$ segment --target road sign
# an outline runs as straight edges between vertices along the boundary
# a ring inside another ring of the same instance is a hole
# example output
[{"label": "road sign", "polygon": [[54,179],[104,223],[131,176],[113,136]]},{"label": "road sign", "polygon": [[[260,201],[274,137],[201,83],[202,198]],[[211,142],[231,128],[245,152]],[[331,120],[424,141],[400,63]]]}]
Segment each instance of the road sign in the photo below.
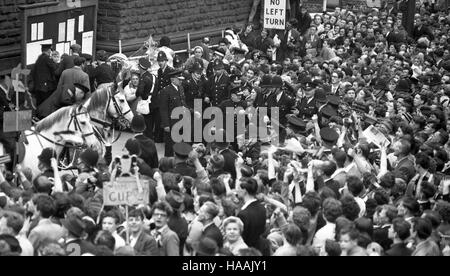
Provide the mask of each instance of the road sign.
[{"label": "road sign", "polygon": [[140,194],[138,185],[135,177],[122,177],[116,179],[115,182],[105,184],[103,188],[104,206],[114,206],[123,205],[132,206],[142,204],[149,204],[149,184],[148,180],[139,179],[142,186],[142,191]]},{"label": "road sign", "polygon": [[264,11],[264,28],[269,29],[276,29],[285,30],[286,24],[286,0],[265,0]]}]

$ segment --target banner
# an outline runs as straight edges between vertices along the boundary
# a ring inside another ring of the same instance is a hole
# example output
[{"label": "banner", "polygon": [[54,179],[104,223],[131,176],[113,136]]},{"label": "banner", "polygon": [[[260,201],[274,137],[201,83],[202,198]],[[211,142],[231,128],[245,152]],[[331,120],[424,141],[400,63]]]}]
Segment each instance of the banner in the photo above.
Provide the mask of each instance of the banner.
[{"label": "banner", "polygon": [[138,184],[135,177],[125,177],[121,178],[117,178],[114,183],[106,183],[103,188],[104,206],[112,206],[125,205],[130,206],[149,203],[149,181],[141,179],[140,181],[142,188],[142,192],[139,192]]},{"label": "banner", "polygon": [[276,29],[285,30],[286,22],[286,0],[264,0],[264,28],[269,29]]}]

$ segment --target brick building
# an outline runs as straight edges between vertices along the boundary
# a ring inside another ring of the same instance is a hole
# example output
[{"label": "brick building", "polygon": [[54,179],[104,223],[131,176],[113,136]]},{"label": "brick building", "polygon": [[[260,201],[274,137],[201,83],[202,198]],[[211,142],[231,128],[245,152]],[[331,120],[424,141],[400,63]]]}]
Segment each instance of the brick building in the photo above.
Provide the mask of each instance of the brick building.
[{"label": "brick building", "polygon": [[[112,53],[118,52],[120,39],[122,43],[123,52],[127,54],[132,53],[140,47],[150,34],[154,34],[157,39],[163,35],[167,35],[172,39],[173,49],[186,49],[187,32],[191,34],[191,39],[194,46],[203,36],[209,36],[216,40],[221,37],[222,31],[225,27],[242,27],[248,17],[253,0],[121,0],[99,0],[97,35],[97,49],[103,49]],[[21,26],[19,6],[24,5],[47,2],[52,2],[52,0],[0,0],[0,74],[4,74],[20,62],[21,40]],[[305,4],[309,6],[311,12],[321,11],[322,0],[304,0]],[[342,0],[347,2],[362,1],[360,0]]]}]

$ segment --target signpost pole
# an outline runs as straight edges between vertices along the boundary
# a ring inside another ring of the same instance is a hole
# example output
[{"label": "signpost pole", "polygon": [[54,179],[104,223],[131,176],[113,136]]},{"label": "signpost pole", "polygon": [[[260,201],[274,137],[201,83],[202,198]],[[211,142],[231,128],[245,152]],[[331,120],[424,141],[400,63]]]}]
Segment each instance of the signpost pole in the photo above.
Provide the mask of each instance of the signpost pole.
[{"label": "signpost pole", "polygon": [[126,220],[127,224],[126,231],[126,244],[129,245],[130,243],[130,238],[129,234],[130,236],[129,229],[129,218],[128,209],[128,205],[125,205]]}]

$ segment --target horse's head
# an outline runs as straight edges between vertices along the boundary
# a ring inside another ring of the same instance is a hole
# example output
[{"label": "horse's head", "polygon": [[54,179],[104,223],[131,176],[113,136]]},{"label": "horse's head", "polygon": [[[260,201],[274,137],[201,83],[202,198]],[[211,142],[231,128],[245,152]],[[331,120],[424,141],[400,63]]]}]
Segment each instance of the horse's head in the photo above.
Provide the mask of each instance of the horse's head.
[{"label": "horse's head", "polygon": [[111,98],[109,103],[107,112],[113,119],[117,120],[120,126],[125,129],[130,127],[131,122],[134,116],[132,111],[127,101],[124,93],[122,89],[118,88]]},{"label": "horse's head", "polygon": [[77,136],[82,139],[82,144],[92,148],[98,151],[101,151],[101,147],[100,143],[94,134],[94,131],[89,114],[86,108],[81,105],[77,107],[74,107],[71,113],[71,117],[69,125],[68,130],[74,132],[74,136]]}]

